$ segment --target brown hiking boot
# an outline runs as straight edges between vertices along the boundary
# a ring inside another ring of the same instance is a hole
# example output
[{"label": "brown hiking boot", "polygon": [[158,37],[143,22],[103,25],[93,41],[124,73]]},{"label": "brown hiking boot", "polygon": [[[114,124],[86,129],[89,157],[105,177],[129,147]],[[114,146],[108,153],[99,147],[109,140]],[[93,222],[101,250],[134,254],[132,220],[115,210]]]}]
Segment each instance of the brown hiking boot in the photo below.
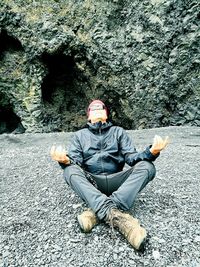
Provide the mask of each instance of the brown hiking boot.
[{"label": "brown hiking boot", "polygon": [[130,215],[126,213],[124,213],[116,209],[111,209],[107,217],[108,221],[108,222],[111,226],[116,228],[124,235],[127,240],[136,250],[140,250],[143,247],[147,234],[146,230],[142,227],[140,225],[138,220],[134,218]]},{"label": "brown hiking boot", "polygon": [[98,220],[96,214],[90,209],[89,209],[85,211],[81,214],[77,216],[78,222],[82,230],[86,233],[91,231],[93,227],[97,224]]}]

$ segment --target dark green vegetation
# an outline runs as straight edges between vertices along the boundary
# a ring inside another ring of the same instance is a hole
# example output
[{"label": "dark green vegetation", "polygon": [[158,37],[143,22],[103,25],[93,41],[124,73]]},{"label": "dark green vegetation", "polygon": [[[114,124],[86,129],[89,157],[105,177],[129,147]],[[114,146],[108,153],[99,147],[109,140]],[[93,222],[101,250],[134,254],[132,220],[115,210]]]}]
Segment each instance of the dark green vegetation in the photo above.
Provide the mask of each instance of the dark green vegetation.
[{"label": "dark green vegetation", "polygon": [[75,130],[84,125],[86,120],[85,109],[91,99],[102,98],[111,109],[111,116],[115,122],[129,129],[133,129],[173,125],[193,125],[200,126],[200,85],[199,81],[200,73],[200,37],[199,30],[200,6],[198,0],[148,0],[144,1],[120,0],[105,1],[95,0],[41,1],[19,0],[2,0],[0,6],[0,133],[9,132],[37,131],[42,132]]}]

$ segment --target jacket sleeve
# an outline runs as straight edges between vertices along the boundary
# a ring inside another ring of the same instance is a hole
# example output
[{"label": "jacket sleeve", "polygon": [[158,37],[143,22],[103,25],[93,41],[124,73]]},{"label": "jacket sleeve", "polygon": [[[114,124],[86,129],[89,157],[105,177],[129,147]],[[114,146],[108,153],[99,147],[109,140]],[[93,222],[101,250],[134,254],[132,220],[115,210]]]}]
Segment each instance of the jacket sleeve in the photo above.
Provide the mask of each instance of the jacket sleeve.
[{"label": "jacket sleeve", "polygon": [[143,152],[137,152],[137,151],[133,144],[131,139],[128,135],[124,129],[123,128],[120,137],[120,141],[119,141],[121,152],[125,159],[125,161],[128,165],[133,166],[138,162],[144,160],[150,161],[154,161],[159,155],[159,154],[155,156],[150,152],[151,145],[146,148]]},{"label": "jacket sleeve", "polygon": [[[71,138],[69,147],[68,151],[68,153],[67,155],[69,156],[71,163],[72,164],[76,164],[80,166],[82,166],[83,161],[82,150],[80,142],[78,137],[75,133]],[[59,164],[63,169],[67,167],[68,166],[70,165],[65,165],[65,164],[59,163]]]},{"label": "jacket sleeve", "polygon": [[75,133],[71,140],[69,148],[68,154],[73,163],[78,164],[80,166],[82,166],[83,160],[83,154],[81,145],[78,137]]}]

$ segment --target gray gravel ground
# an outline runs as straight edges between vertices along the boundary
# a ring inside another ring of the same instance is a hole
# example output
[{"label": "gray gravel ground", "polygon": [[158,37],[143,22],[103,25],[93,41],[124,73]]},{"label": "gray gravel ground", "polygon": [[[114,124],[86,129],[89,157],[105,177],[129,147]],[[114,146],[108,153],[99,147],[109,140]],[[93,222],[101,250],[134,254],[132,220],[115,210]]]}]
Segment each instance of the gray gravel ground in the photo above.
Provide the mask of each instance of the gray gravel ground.
[{"label": "gray gravel ground", "polygon": [[140,220],[149,232],[149,236],[145,251],[141,253],[135,251],[118,232],[114,235],[109,227],[103,223],[97,226],[88,234],[81,233],[75,218],[86,206],[65,183],[62,177],[62,171],[56,162],[50,160],[49,151],[52,144],[67,144],[71,133],[28,134],[18,135],[6,134],[0,135],[0,226],[0,266],[49,266],[53,267],[78,266],[98,267],[119,266],[135,266],[200,267],[200,261],[200,178],[200,128],[194,127],[168,127],[147,130],[129,131],[138,150],[142,150],[145,146],[151,143],[154,135],[159,134],[163,136],[170,135],[171,143],[156,161],[157,175],[153,182],[144,189],[137,199],[131,213]]}]

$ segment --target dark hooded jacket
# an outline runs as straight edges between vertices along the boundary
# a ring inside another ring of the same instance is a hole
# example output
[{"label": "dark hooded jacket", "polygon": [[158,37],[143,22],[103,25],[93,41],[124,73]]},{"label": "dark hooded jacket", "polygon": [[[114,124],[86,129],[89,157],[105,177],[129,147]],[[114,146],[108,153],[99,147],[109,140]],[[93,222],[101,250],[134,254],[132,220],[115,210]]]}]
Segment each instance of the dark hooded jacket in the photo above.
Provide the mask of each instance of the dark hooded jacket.
[{"label": "dark hooded jacket", "polygon": [[121,171],[126,163],[131,166],[134,166],[138,162],[142,160],[153,161],[158,157],[153,155],[152,155],[148,146],[145,151],[141,152],[137,152],[133,144],[131,139],[123,128],[117,126],[113,126],[111,122],[104,123],[104,125],[100,122],[95,124],[87,123],[87,128],[82,129],[76,132],[73,137],[70,143],[68,154],[73,164],[77,164],[85,170],[91,173],[96,174],[110,174],[115,173]]}]

